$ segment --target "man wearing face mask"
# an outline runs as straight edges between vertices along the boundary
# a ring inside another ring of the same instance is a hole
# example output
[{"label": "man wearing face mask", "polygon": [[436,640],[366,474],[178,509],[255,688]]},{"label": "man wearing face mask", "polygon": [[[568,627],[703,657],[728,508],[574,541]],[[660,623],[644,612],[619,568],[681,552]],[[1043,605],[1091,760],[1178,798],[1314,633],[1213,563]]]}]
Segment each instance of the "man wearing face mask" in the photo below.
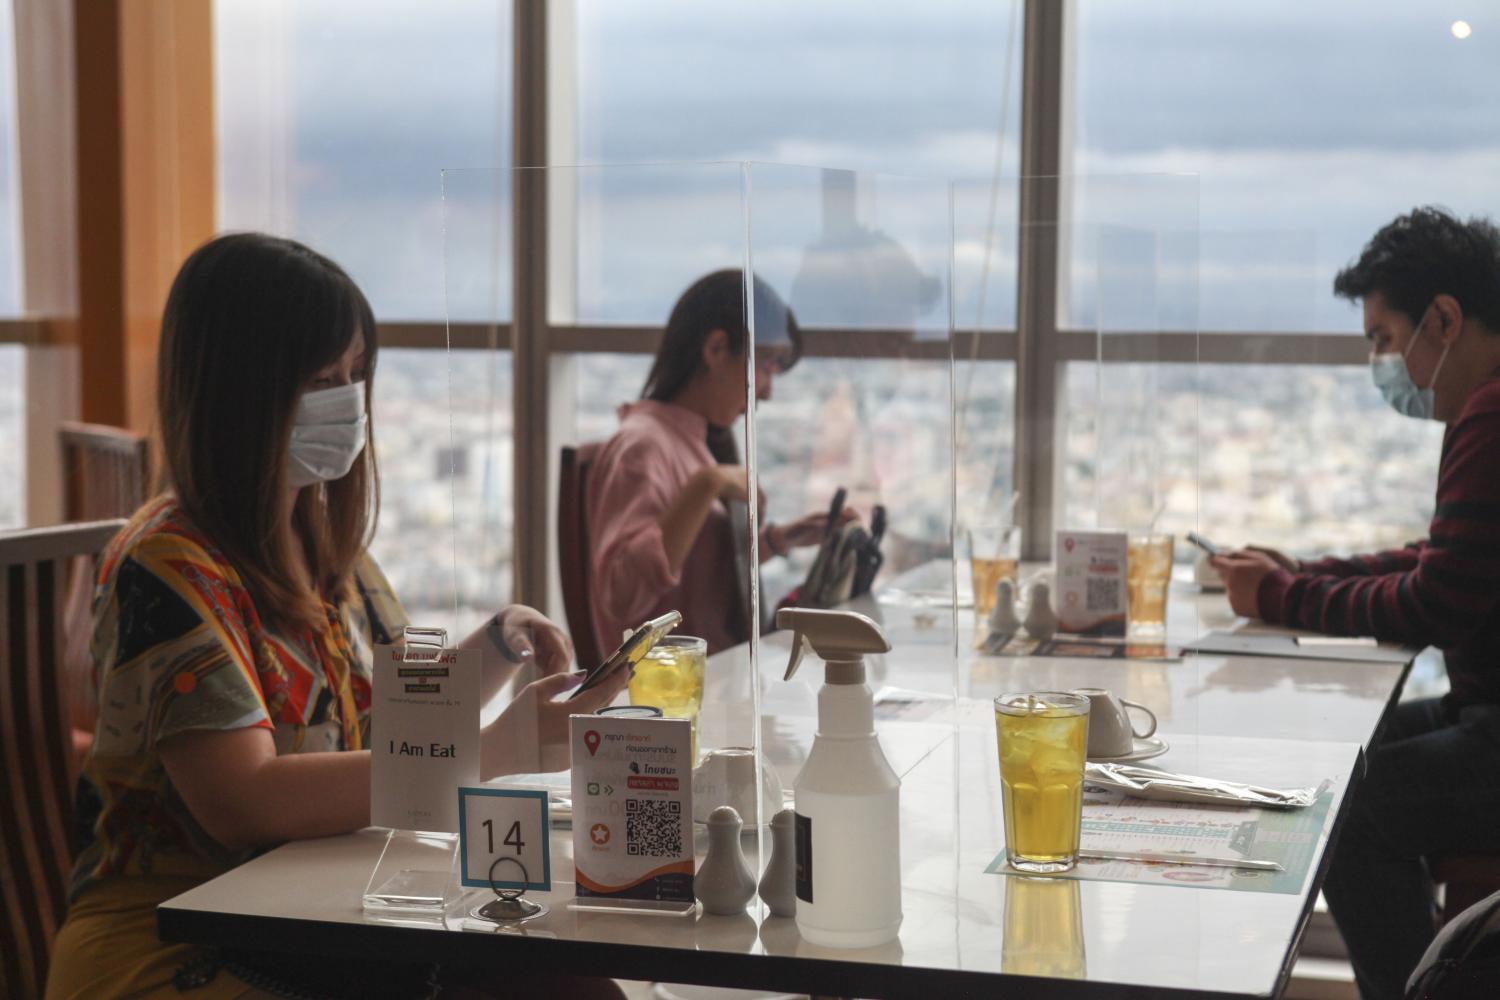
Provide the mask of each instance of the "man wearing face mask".
[{"label": "man wearing face mask", "polygon": [[1335,294],[1362,302],[1374,383],[1398,414],[1446,423],[1433,516],[1427,539],[1396,551],[1300,563],[1265,548],[1240,551],[1214,559],[1237,614],[1336,635],[1365,635],[1444,652],[1451,689],[1446,698],[1400,703],[1369,750],[1367,774],[1356,793],[1323,890],[1347,943],[1361,993],[1366,998],[1398,997],[1434,932],[1434,888],[1424,859],[1443,854],[1500,851],[1500,231],[1487,219],[1462,220],[1435,208],[1418,208],[1383,227],[1334,283]]}]

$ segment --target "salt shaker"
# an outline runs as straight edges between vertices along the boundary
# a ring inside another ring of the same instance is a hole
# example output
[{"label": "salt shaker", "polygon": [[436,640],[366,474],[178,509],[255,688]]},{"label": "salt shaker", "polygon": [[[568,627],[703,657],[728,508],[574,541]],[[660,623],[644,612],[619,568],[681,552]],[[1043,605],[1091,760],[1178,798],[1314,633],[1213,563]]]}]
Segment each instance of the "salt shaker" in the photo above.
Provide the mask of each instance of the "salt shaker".
[{"label": "salt shaker", "polygon": [[740,844],[742,824],[739,814],[732,806],[721,806],[710,812],[707,822],[709,844],[707,854],[694,879],[695,894],[706,913],[722,915],[741,914],[756,891],[755,881],[746,863]]},{"label": "salt shaker", "polygon": [[759,895],[774,916],[794,917],[796,910],[795,883],[795,816],[793,808],[786,808],[777,813],[771,820],[772,850],[769,864],[762,877],[759,886]]},{"label": "salt shaker", "polygon": [[988,626],[991,633],[999,633],[1012,636],[1021,628],[1021,623],[1016,614],[1015,603],[1015,582],[1008,578],[1002,578],[995,585],[995,603],[988,619]]},{"label": "salt shaker", "polygon": [[1050,603],[1050,588],[1046,582],[1038,581],[1032,584],[1029,593],[1029,605],[1024,623],[1024,627],[1029,637],[1038,642],[1046,641],[1054,636],[1057,630],[1058,621]]}]

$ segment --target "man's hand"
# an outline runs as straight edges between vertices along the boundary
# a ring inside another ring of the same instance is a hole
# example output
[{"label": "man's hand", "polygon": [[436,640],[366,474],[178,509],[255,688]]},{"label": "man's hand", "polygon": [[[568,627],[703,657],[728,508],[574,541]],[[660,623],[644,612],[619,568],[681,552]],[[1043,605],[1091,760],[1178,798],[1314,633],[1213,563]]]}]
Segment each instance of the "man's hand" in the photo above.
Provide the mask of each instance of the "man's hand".
[{"label": "man's hand", "polygon": [[1285,555],[1276,549],[1261,546],[1251,545],[1246,547],[1245,551],[1262,554],[1269,557],[1281,568],[1293,573],[1301,572],[1301,562]]},{"label": "man's hand", "polygon": [[493,631],[498,628],[499,636],[491,635],[492,641],[497,638],[496,646],[504,657],[516,663],[523,663],[534,660],[541,675],[562,674],[570,669],[573,656],[573,646],[570,638],[560,627],[534,609],[523,605],[510,605],[497,614],[490,627]]},{"label": "man's hand", "polygon": [[1257,597],[1260,584],[1268,574],[1284,567],[1272,556],[1256,550],[1239,550],[1211,558],[1210,563],[1219,573],[1224,582],[1231,607],[1237,614],[1247,617],[1260,618]]}]

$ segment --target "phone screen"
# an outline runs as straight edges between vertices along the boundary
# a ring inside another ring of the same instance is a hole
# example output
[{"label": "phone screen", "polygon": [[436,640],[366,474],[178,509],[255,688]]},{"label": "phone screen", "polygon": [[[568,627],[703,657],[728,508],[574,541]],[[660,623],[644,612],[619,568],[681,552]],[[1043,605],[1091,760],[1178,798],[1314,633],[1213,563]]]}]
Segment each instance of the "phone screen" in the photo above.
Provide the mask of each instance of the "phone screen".
[{"label": "phone screen", "polygon": [[582,684],[573,691],[568,700],[572,700],[601,682],[621,667],[638,663],[658,642],[681,622],[683,616],[675,610],[660,617],[646,622],[629,635],[620,646],[599,665],[589,672]]}]

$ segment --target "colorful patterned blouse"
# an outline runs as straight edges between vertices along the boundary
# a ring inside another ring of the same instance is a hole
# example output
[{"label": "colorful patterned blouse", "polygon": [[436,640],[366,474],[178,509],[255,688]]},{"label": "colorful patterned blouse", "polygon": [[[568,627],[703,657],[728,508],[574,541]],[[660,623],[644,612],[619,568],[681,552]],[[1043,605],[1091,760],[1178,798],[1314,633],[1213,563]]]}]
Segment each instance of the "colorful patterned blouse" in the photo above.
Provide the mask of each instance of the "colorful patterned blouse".
[{"label": "colorful patterned blouse", "polygon": [[358,599],[326,605],[328,628],[286,631],[263,624],[233,565],[186,518],[173,497],[165,496],[145,505],[110,545],[101,560],[94,606],[93,656],[98,674],[100,713],[96,736],[79,781],[76,812],[82,849],[73,877],[72,895],[101,879],[121,874],[211,877],[245,860],[249,854],[225,851],[199,826],[170,782],[157,749],[162,740],[190,730],[271,729],[278,754],[363,748],[368,733],[372,644],[386,642],[406,623],[404,614],[375,562],[366,554],[356,571]]}]

